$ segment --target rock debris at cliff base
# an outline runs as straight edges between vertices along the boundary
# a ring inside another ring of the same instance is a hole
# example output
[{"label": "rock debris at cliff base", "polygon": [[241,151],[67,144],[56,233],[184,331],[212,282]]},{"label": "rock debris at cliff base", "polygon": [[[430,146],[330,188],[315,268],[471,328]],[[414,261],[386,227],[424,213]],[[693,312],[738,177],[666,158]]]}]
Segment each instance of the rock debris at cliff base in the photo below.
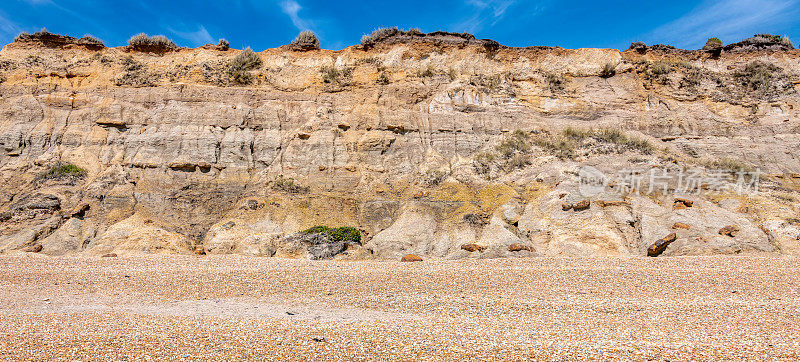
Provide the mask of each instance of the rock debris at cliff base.
[{"label": "rock debris at cliff base", "polygon": [[793,360],[800,354],[800,320],[798,260],[793,257],[777,257],[575,258],[500,259],[448,261],[434,258],[412,264],[395,261],[315,261],[233,256],[158,256],[114,258],[3,256],[0,265],[0,358],[17,360],[42,359],[216,359],[220,358],[313,359],[381,358],[418,360],[491,359],[662,359]]}]

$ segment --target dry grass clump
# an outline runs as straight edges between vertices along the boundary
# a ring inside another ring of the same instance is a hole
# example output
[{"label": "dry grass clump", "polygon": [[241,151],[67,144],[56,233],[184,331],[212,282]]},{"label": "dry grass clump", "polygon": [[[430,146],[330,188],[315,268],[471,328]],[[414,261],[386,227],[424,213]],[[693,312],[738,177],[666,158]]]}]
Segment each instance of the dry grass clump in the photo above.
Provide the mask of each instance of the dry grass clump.
[{"label": "dry grass clump", "polygon": [[143,64],[138,62],[132,57],[123,58],[122,64],[123,68],[122,67],[123,72],[115,78],[115,84],[119,86],[146,87],[151,87],[156,85],[160,77],[158,74],[149,72],[145,69]]},{"label": "dry grass clump", "polygon": [[734,79],[744,88],[746,92],[754,92],[759,98],[770,99],[790,91],[792,87],[782,68],[770,63],[757,60],[746,65],[745,68],[734,73]]},{"label": "dry grass clump", "polygon": [[286,178],[282,176],[278,176],[273,182],[272,188],[277,191],[293,194],[304,194],[310,192],[310,187],[304,186],[301,185],[292,178]]},{"label": "dry grass clump", "polygon": [[540,134],[535,137],[532,142],[537,146],[547,153],[552,154],[560,158],[567,159],[575,158],[578,154],[578,150],[582,148],[592,148],[602,154],[615,152],[622,153],[628,150],[637,151],[644,154],[651,154],[655,151],[655,147],[647,140],[629,136],[622,131],[617,129],[606,128],[600,129],[579,129],[568,127],[559,134],[554,135],[546,134]]},{"label": "dry grass clump", "polygon": [[755,171],[755,167],[751,164],[740,160],[729,158],[721,158],[714,160],[708,160],[701,162],[701,165],[707,168],[714,170],[719,170],[727,172],[732,174],[736,174],[742,172],[751,172]]},{"label": "dry grass clump", "polygon": [[99,39],[89,34],[85,34],[85,35],[77,40],[78,44],[91,46],[100,47],[100,48],[105,47],[105,44]]},{"label": "dry grass clump", "polygon": [[178,48],[170,39],[162,35],[148,36],[147,34],[141,33],[131,37],[128,41],[128,45],[131,50],[143,52],[147,52],[162,53],[172,51]]},{"label": "dry grass clump", "polygon": [[335,85],[344,86],[349,85],[351,81],[352,73],[352,68],[346,67],[340,68],[333,65],[327,65],[320,68],[320,73],[322,77],[324,83]]},{"label": "dry grass clump", "polygon": [[448,175],[447,173],[439,170],[428,170],[423,176],[423,183],[427,186],[434,187],[439,185],[447,179]]},{"label": "dry grass clump", "polygon": [[669,75],[673,70],[673,65],[667,61],[660,60],[650,63],[649,61],[647,70],[645,74],[645,79],[647,80],[665,85],[669,83]]},{"label": "dry grass clump", "polygon": [[248,72],[261,66],[262,62],[260,57],[249,47],[238,53],[228,64],[228,73],[235,82],[241,84],[250,84],[253,80],[253,76]]},{"label": "dry grass clump", "polygon": [[529,135],[520,130],[515,130],[514,132],[503,137],[499,144],[492,149],[481,152],[477,154],[473,157],[473,165],[477,173],[490,177],[498,171],[510,172],[516,169],[523,168],[530,164],[531,141]]},{"label": "dry grass clump", "polygon": [[319,49],[320,43],[315,33],[309,30],[305,30],[300,32],[296,38],[289,44],[290,49],[300,51],[314,50]]},{"label": "dry grass clump", "polygon": [[547,73],[544,76],[546,84],[552,93],[560,93],[564,92],[567,81],[566,77],[563,74]]}]

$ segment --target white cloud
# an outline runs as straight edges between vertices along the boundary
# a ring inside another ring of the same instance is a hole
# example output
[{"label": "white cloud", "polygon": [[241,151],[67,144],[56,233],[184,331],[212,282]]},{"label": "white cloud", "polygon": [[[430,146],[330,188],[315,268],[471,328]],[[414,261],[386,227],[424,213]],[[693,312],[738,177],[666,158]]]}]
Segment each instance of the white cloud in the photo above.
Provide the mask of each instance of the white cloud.
[{"label": "white cloud", "polygon": [[293,0],[287,0],[280,3],[280,5],[282,10],[291,20],[294,26],[299,30],[307,30],[311,29],[312,25],[310,21],[304,19],[299,16],[299,12],[303,7],[297,2]]},{"label": "white cloud", "polygon": [[726,43],[735,42],[758,33],[769,32],[789,23],[798,15],[798,0],[706,0],[688,13],[681,17],[657,28],[643,38],[647,41],[653,43],[666,43],[683,48],[700,48],[709,37],[718,37]]},{"label": "white cloud", "polygon": [[200,25],[196,31],[192,31],[186,32],[179,31],[169,28],[168,30],[172,33],[183,39],[188,41],[194,46],[202,46],[202,45],[215,42],[214,38],[212,37],[204,26]]}]

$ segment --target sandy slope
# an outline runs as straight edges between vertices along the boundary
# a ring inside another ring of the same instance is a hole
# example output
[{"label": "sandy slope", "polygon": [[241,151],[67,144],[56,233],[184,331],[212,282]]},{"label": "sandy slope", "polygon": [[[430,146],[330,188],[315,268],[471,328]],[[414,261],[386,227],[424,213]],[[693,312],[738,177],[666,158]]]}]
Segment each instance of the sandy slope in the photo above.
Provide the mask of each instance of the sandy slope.
[{"label": "sandy slope", "polygon": [[559,358],[587,357],[595,359],[797,358],[800,353],[800,260],[786,257],[710,257],[650,259],[552,259],[548,258],[450,261],[431,260],[420,263],[378,262],[314,262],[271,258],[158,256],[129,258],[59,258],[26,256],[0,257],[0,359],[202,359],[214,357],[289,359],[332,359],[389,358],[409,360]]}]

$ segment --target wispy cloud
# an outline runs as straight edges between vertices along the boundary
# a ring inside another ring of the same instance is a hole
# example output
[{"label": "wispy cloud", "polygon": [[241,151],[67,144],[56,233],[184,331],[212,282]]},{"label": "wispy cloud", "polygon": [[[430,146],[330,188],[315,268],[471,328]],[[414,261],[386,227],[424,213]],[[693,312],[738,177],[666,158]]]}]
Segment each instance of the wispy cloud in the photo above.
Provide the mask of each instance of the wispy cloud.
[{"label": "wispy cloud", "polygon": [[518,4],[518,0],[465,0],[464,4],[469,10],[468,17],[452,26],[453,30],[458,31],[465,31],[471,33],[476,33],[487,27],[492,27],[502,20],[512,6],[521,5],[516,8],[524,7],[524,13],[519,16],[529,17],[533,17],[544,9],[550,0],[543,0],[522,4]]},{"label": "wispy cloud", "polygon": [[696,48],[702,46],[708,37],[718,37],[727,43],[737,41],[757,33],[775,31],[792,22],[798,16],[798,0],[706,0],[688,13],[675,20],[660,26],[644,37],[646,41],[667,43],[684,48]]},{"label": "wispy cloud", "polygon": [[175,30],[171,28],[168,28],[169,31],[179,37],[190,42],[194,46],[200,46],[206,44],[215,42],[213,37],[212,37],[204,26],[200,25],[196,31],[189,31],[187,32]]},{"label": "wispy cloud", "polygon": [[290,18],[294,26],[299,30],[308,30],[312,28],[312,22],[304,19],[298,15],[302,7],[297,1],[291,0],[287,0],[280,3],[281,8],[284,13]]},{"label": "wispy cloud", "polygon": [[10,20],[4,13],[0,12],[0,39],[4,45],[20,33],[25,30],[19,25],[13,21]]}]

